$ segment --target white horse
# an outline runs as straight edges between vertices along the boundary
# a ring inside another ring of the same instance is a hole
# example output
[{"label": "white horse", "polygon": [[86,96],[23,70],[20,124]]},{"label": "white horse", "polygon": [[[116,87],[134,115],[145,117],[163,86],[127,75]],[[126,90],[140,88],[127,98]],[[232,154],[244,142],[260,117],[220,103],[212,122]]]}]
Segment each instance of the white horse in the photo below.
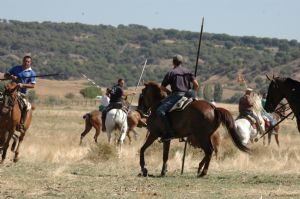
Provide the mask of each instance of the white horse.
[{"label": "white horse", "polygon": [[112,109],[107,113],[105,123],[108,138],[108,142],[111,143],[111,139],[113,130],[117,129],[120,130],[120,135],[118,141],[119,144],[122,144],[126,136],[127,128],[128,130],[127,117],[127,113],[120,109]]},{"label": "white horse", "polygon": [[[247,119],[241,118],[242,119],[237,119],[235,122],[235,127],[236,125],[237,132],[240,136],[244,145],[248,144],[249,140],[252,142],[259,139],[260,134],[259,134],[257,129],[253,128],[249,121]],[[258,94],[254,93],[251,94],[254,101],[253,111],[254,113],[259,119],[261,123],[261,127],[264,132],[265,130],[265,123],[263,118],[262,117],[261,113],[263,109],[261,102],[261,98]]]}]

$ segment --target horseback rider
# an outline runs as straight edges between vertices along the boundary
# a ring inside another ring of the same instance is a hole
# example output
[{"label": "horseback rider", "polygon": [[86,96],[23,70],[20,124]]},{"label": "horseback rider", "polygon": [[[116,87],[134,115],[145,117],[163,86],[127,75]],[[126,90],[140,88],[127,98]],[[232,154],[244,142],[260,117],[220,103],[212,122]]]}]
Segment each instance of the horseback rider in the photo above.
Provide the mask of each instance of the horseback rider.
[{"label": "horseback rider", "polygon": [[108,106],[110,101],[110,96],[111,90],[112,89],[108,88],[107,87],[106,92],[101,98],[101,102],[99,107],[99,111],[101,112]]},{"label": "horseback rider", "polygon": [[275,126],[276,124],[275,120],[273,118],[272,114],[268,113],[264,108],[265,106],[267,94],[265,92],[262,96],[262,100],[261,101],[263,109],[262,112],[263,116],[265,116],[270,122],[270,127]]},{"label": "horseback rider", "polygon": [[[161,89],[166,92],[171,94],[162,101],[161,105],[157,109],[156,113],[161,120],[164,125],[164,131],[162,136],[161,141],[167,141],[171,139],[175,136],[174,130],[172,128],[169,120],[166,114],[174,105],[179,100],[189,92],[190,92],[191,87],[190,83],[192,83],[194,92],[198,91],[199,85],[193,74],[186,68],[182,66],[183,58],[181,55],[175,55],[172,62],[173,64],[173,69],[168,72],[165,76],[161,84]],[[169,84],[171,88],[171,91],[166,88]]]},{"label": "horseback rider", "polygon": [[256,120],[256,124],[255,122],[258,131],[261,133],[263,133],[263,131],[261,127],[259,117],[255,115],[253,111],[254,101],[251,95],[253,89],[249,88],[247,88],[244,95],[240,98],[239,103],[239,112],[241,117],[249,115],[255,119]]},{"label": "horseback rider", "polygon": [[27,99],[26,93],[27,95],[27,89],[32,89],[35,87],[36,81],[35,77],[36,75],[33,69],[31,68],[32,60],[31,56],[24,56],[22,65],[18,65],[11,68],[3,76],[7,79],[11,79],[12,81],[17,83],[19,95],[21,100],[19,102],[21,105],[20,110],[21,108],[21,116],[20,123],[18,127],[18,129],[21,133],[25,133],[25,129],[24,125],[26,120],[28,110],[28,103],[26,97]]},{"label": "horseback rider", "polygon": [[129,95],[134,95],[135,93],[136,92],[132,92],[124,91],[125,80],[123,79],[119,79],[117,84],[114,86],[112,88],[110,92],[110,100],[109,104],[102,112],[102,117],[101,115],[102,123],[102,131],[104,132],[106,131],[105,122],[107,112],[112,109],[122,109],[124,103],[123,102],[123,97],[125,98]]}]

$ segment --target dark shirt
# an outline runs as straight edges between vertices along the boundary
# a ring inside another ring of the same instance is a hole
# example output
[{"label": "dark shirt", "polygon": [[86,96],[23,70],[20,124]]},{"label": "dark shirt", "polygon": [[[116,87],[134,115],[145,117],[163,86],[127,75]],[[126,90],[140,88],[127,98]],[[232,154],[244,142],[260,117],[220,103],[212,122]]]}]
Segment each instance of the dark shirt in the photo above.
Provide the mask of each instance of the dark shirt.
[{"label": "dark shirt", "polygon": [[123,89],[120,85],[116,85],[114,86],[113,86],[111,90],[111,94],[110,103],[117,103],[122,102],[122,97],[124,93]]},{"label": "dark shirt", "polygon": [[196,78],[194,76],[187,68],[180,66],[174,68],[166,74],[161,84],[161,85],[165,87],[169,85],[171,86],[172,93],[173,92],[187,92],[191,87],[190,83]]}]

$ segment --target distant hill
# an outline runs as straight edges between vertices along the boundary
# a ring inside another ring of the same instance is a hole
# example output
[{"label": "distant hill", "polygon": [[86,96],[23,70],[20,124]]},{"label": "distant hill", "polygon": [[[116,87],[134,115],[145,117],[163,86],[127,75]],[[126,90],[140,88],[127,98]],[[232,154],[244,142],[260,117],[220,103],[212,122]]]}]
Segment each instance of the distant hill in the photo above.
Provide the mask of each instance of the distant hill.
[{"label": "distant hill", "polygon": [[[102,25],[87,25],[78,23],[26,22],[7,20],[0,20],[0,72],[6,71],[10,66],[21,63],[22,57],[26,54],[32,54],[34,67],[39,74],[44,74],[56,72],[61,72],[66,75],[55,78],[66,79],[79,79],[82,72],[102,86],[111,86],[120,77],[126,78],[128,86],[134,86],[140,74],[143,62],[148,58],[148,63],[143,80],[161,81],[165,72],[171,68],[171,57],[178,53],[184,56],[186,66],[194,70],[199,33],[187,31],[180,31],[173,29],[150,29],[144,26],[132,24],[127,26],[121,25],[117,27]],[[272,38],[260,38],[249,36],[240,37],[223,34],[214,34],[204,32],[201,49],[199,70],[197,74],[201,84],[221,82],[224,88],[235,93],[243,88],[235,82],[238,73],[242,74],[248,84],[260,90],[266,88],[265,74],[290,76],[300,79],[300,44],[295,40],[288,40]]]}]

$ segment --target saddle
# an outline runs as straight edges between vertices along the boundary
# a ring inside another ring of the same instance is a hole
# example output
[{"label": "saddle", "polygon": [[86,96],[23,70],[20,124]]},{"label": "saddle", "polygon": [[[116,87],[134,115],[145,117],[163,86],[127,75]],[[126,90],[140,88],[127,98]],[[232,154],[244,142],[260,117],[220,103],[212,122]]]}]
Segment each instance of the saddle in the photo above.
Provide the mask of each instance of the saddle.
[{"label": "saddle", "polygon": [[257,127],[256,126],[256,122],[255,118],[254,118],[249,115],[240,115],[236,118],[239,119],[244,119],[248,120],[253,128],[256,129]]},{"label": "saddle", "polygon": [[176,111],[181,111],[185,109],[190,103],[194,101],[194,99],[192,98],[188,98],[184,96],[179,100],[174,104],[174,105],[169,111],[169,112]]},{"label": "saddle", "polygon": [[107,112],[108,112],[113,109],[120,109],[126,113],[129,111],[129,108],[122,103],[112,103],[108,105],[106,113]]}]

